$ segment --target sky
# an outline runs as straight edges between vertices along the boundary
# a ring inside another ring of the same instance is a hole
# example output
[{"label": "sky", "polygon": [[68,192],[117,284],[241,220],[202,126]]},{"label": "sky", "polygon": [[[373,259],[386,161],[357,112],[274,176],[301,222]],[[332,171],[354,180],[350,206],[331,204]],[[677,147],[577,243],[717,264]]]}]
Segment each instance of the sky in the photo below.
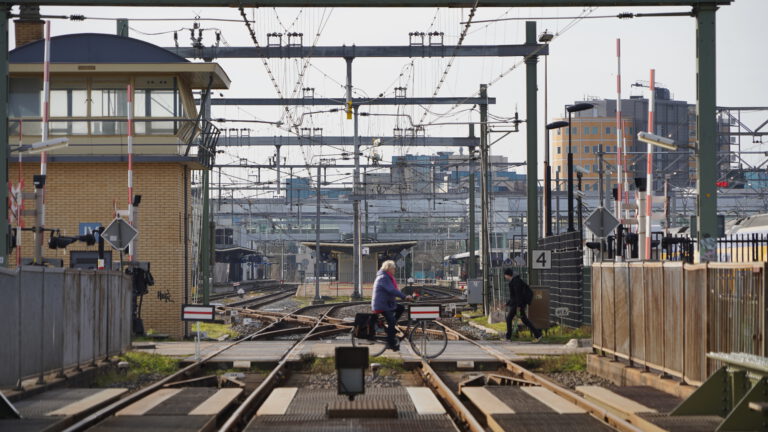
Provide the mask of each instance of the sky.
[{"label": "sky", "polygon": [[[656,68],[656,80],[671,90],[674,98],[695,103],[695,19],[688,17],[637,18],[632,20],[606,19],[569,19],[576,16],[614,16],[621,12],[681,12],[690,8],[478,8],[474,20],[529,17],[537,23],[537,34],[546,29],[555,35],[548,62],[549,120],[562,115],[564,105],[586,97],[615,98],[615,39],[622,38],[622,96],[642,94],[642,89],[629,87],[636,80],[648,80],[650,68]],[[481,83],[490,83],[488,94],[498,100],[488,111],[496,118],[510,118],[517,112],[525,120],[525,68],[518,58],[467,58],[447,59],[356,59],[353,65],[353,81],[357,97],[393,96],[395,87],[407,87],[408,96],[432,96],[442,78],[438,96],[473,96]],[[245,9],[260,43],[265,44],[267,32],[304,32],[304,45],[408,45],[408,32],[443,31],[445,45],[455,44],[466,25],[468,9],[334,9],[328,8],[282,9]],[[764,43],[768,38],[768,2],[761,0],[737,0],[717,12],[717,104],[721,106],[768,106],[768,57],[764,55]],[[189,46],[189,30],[196,17],[230,19],[235,22],[201,21],[206,46],[213,44],[217,29],[228,46],[249,46],[253,44],[237,8],[131,8],[123,7],[73,8],[41,7],[43,15],[82,14],[90,18],[130,18],[131,36],[162,46],[173,46],[173,30],[178,30],[180,46]],[[288,96],[301,87],[314,87],[316,96],[344,98],[345,65],[343,59],[273,60],[266,62],[282,93]],[[427,123],[442,123],[425,129],[428,136],[466,136],[468,122],[479,121],[477,107],[431,106],[425,117],[423,107],[373,107],[362,110],[374,113],[402,113]],[[216,97],[277,97],[277,93],[262,62],[256,59],[223,59],[219,61],[232,80],[231,88]],[[525,19],[492,23],[472,23],[467,29],[465,45],[524,43]],[[115,33],[115,21],[87,19],[83,22],[52,20],[52,36],[80,32]],[[214,117],[289,121],[278,106],[266,109],[223,107],[214,109]],[[407,127],[404,117],[375,116],[360,118],[360,135],[392,137],[394,127]],[[506,156],[512,161],[525,161],[525,123],[518,133],[512,133],[492,146],[491,153]],[[306,121],[323,128],[323,135],[352,135],[352,124],[339,113],[316,114]],[[320,157],[338,157],[340,149],[309,147],[282,153],[293,163],[308,163]],[[272,151],[231,147],[219,162],[245,158],[255,163],[266,163]],[[543,61],[539,65],[539,129],[544,131],[544,84]],[[385,148],[385,160],[394,154],[427,154],[440,148]],[[251,135],[285,135],[289,133],[268,125],[240,124],[253,129]],[[766,119],[754,116],[743,119],[755,125]],[[543,156],[543,134],[539,134],[539,161]],[[763,150],[765,145],[751,144],[744,149]],[[299,108],[291,116],[298,118]]]}]

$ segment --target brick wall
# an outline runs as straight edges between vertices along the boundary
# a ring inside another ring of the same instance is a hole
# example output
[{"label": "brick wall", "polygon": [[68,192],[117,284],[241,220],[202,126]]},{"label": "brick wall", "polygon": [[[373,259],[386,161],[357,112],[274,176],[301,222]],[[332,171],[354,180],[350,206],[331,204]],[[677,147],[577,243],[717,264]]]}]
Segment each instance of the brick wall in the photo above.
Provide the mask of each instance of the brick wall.
[{"label": "brick wall", "polygon": [[[143,196],[139,209],[139,243],[137,248],[140,261],[150,261],[152,273],[156,282],[144,299],[142,313],[146,329],[168,334],[175,339],[183,336],[184,327],[180,319],[180,308],[184,300],[184,231],[186,227],[184,220],[184,172],[187,168],[181,164],[149,163],[136,163],[134,167],[134,192]],[[98,222],[106,227],[113,219],[115,203],[119,209],[127,209],[127,165],[123,163],[49,163],[46,185],[46,228],[61,228],[61,235],[77,235],[80,222]],[[89,247],[80,242],[72,244],[65,250],[55,250],[47,249],[47,236],[44,251],[44,257],[63,259],[65,267],[69,267],[69,250],[97,250],[96,246]],[[26,191],[33,192],[32,175],[39,172],[39,164],[26,163],[24,167]],[[32,234],[25,231],[23,239],[23,255],[29,258],[32,254]],[[9,177],[14,184],[18,176],[18,164],[12,163]],[[33,226],[33,217],[25,217],[25,226]],[[119,261],[119,252],[112,251],[113,262]],[[26,208],[34,208],[34,201],[25,201]],[[193,257],[189,257],[190,269]]]},{"label": "brick wall", "polygon": [[16,20],[14,23],[16,47],[19,47],[44,38],[44,25],[43,21],[32,21]]}]

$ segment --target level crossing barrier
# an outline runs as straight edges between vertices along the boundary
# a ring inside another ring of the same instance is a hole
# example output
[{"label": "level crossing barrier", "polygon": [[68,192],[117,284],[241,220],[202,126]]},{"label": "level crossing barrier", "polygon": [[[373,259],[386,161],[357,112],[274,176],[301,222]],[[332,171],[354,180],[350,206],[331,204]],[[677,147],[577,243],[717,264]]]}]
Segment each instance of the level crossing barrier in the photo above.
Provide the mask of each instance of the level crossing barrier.
[{"label": "level crossing barrier", "polygon": [[650,262],[612,263],[604,262],[592,264],[592,302],[593,346],[599,354],[623,358],[636,365],[678,377],[689,383],[698,385],[722,365],[716,360],[706,358],[708,352],[738,352],[762,356],[767,356],[766,327],[768,304],[766,297],[766,262],[689,264],[678,262]]},{"label": "level crossing barrier", "polygon": [[3,345],[0,351],[0,388],[17,386],[21,380],[37,376],[41,382],[46,374],[59,371],[60,376],[66,369],[88,364],[118,354],[128,348],[131,342],[131,307],[132,287],[130,277],[119,272],[23,266],[15,269],[0,268],[0,326],[3,330]]}]

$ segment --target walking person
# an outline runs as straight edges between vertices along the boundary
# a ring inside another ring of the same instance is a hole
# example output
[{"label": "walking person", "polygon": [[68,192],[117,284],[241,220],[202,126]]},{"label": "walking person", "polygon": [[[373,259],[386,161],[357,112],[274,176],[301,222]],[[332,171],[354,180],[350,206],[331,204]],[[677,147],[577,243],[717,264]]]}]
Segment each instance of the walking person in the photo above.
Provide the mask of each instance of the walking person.
[{"label": "walking person", "polygon": [[506,326],[506,339],[511,341],[512,333],[512,321],[519,312],[522,321],[530,330],[533,337],[532,343],[536,343],[540,341],[542,336],[542,331],[534,327],[526,315],[526,309],[533,297],[533,293],[529,285],[521,279],[519,275],[515,275],[511,268],[504,269],[504,277],[509,283],[509,299],[507,303]]},{"label": "walking person", "polygon": [[374,284],[371,303],[372,313],[376,314],[380,313],[384,316],[387,323],[386,333],[387,335],[387,347],[395,351],[399,351],[399,346],[395,340],[396,326],[397,322],[404,311],[404,306],[394,301],[398,298],[409,301],[413,298],[400,291],[393,275],[396,270],[396,265],[394,261],[389,260],[384,262],[378,272]]}]

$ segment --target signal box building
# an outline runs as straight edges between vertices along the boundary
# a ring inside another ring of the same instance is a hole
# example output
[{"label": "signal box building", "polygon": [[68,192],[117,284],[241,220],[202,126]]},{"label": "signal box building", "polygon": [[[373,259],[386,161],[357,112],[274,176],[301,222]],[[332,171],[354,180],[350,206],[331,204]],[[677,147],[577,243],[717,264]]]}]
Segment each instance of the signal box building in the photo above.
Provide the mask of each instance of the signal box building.
[{"label": "signal box building", "polygon": [[[198,248],[202,209],[200,173],[210,167],[218,130],[207,122],[199,121],[192,91],[198,89],[227,89],[231,81],[217,63],[192,63],[159,47],[131,38],[105,34],[73,34],[51,38],[51,77],[49,133],[51,138],[69,137],[69,147],[49,152],[46,185],[45,227],[58,229],[62,235],[73,236],[110,223],[115,217],[116,209],[125,210],[128,205],[127,127],[128,85],[133,88],[134,143],[133,172],[134,194],[142,197],[138,210],[138,261],[149,261],[155,284],[143,301],[142,315],[145,329],[179,338],[185,333],[180,316],[181,304],[195,301]],[[24,156],[20,165],[14,152],[18,143],[29,144],[40,141],[42,133],[43,41],[37,39],[10,51],[9,137],[10,155],[10,182],[17,185],[21,169],[24,191],[33,192],[32,175],[40,173],[40,155]],[[64,249],[44,249],[44,258],[61,260],[65,267],[94,268],[98,248],[77,242]],[[33,252],[32,233],[24,231],[21,243],[21,261],[27,263]],[[107,265],[120,262],[121,254],[107,246]],[[24,216],[24,226],[34,226],[34,216]],[[25,200],[25,208],[34,209],[34,200]],[[15,262],[19,251],[17,247],[10,261]]]}]

